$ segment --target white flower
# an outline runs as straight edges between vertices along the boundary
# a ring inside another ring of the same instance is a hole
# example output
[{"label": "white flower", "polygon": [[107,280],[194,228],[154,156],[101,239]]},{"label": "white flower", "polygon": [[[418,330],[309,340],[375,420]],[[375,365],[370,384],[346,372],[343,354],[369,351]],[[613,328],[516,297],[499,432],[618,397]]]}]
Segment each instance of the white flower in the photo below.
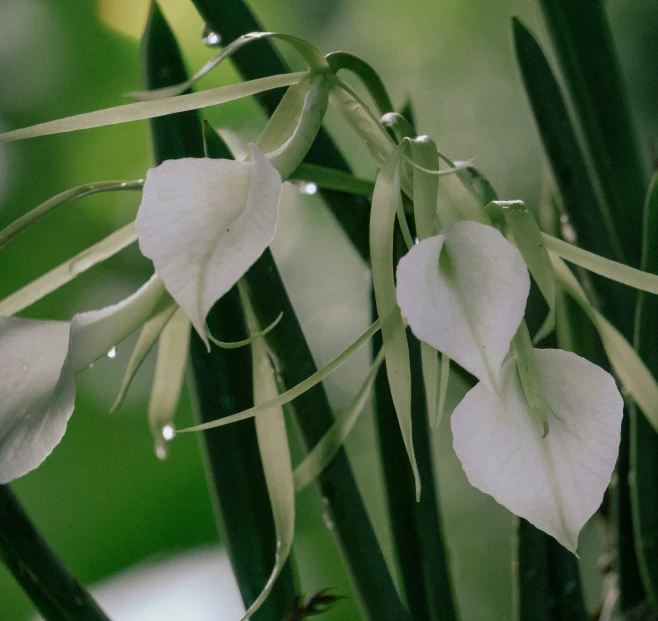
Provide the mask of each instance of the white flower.
[{"label": "white flower", "polygon": [[413,246],[407,255],[400,260],[397,270],[397,301],[415,336],[445,354],[493,389],[498,383],[500,367],[523,317],[530,286],[528,271],[519,251],[493,227],[470,221],[462,221],[448,227],[439,235],[428,238]]},{"label": "white flower", "polygon": [[216,301],[229,291],[270,244],[275,234],[282,177],[253,144],[250,148],[251,162],[207,158],[168,160],[148,172],[136,221],[140,250],[153,261],[156,272],[162,279],[168,291],[188,315],[192,324],[208,346],[208,340],[204,329],[206,316]]},{"label": "white flower", "polygon": [[576,553],[580,529],[600,505],[614,467],[619,447],[623,400],[612,377],[597,366],[573,354],[558,350],[530,350],[516,355],[535,355],[542,400],[547,404],[549,431],[546,435],[524,392],[515,357],[502,364],[521,322],[529,289],[529,276],[520,253],[494,228],[474,222],[462,221],[446,228],[440,235],[421,241],[400,261],[397,272],[397,301],[416,337],[444,353],[481,380],[465,397],[452,414],[454,448],[471,483],[519,516],[523,517]]},{"label": "white flower", "polygon": [[502,367],[499,395],[481,383],[470,390],[454,411],[451,419],[454,447],[471,484],[488,494],[511,511],[557,539],[566,548],[576,553],[579,531],[600,505],[614,468],[619,446],[623,400],[611,375],[592,363],[572,353],[559,350],[535,350],[544,397],[552,413],[549,418],[550,432],[542,438],[542,428],[527,404],[517,371],[515,358],[508,361]]},{"label": "white flower", "polygon": [[75,396],[75,375],[84,370],[142,325],[159,307],[166,295],[162,281],[155,275],[134,294],[119,303],[100,310],[81,313],[74,316],[72,322],[46,321],[8,317],[0,318],[0,446],[0,484],[5,484],[25,474],[39,466],[60,442],[74,408]]}]

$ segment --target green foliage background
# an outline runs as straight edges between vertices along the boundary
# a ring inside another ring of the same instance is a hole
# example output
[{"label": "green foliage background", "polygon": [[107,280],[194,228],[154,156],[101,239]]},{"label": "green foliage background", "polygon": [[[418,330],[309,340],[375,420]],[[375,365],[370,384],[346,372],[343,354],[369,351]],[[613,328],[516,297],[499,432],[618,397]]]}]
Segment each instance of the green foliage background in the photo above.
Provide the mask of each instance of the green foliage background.
[{"label": "green foliage background", "polygon": [[[529,0],[414,2],[403,6],[391,0],[290,0],[283,11],[276,0],[259,0],[251,4],[267,27],[305,37],[325,52],[342,49],[364,57],[380,72],[398,105],[410,94],[416,107],[419,130],[433,136],[441,149],[457,160],[473,157],[505,198],[521,198],[531,205],[537,201],[545,174],[540,150],[512,56],[509,16],[516,13],[538,32],[544,32],[538,8]],[[218,542],[195,437],[178,437],[165,463],[155,459],[145,413],[152,365],[141,371],[122,412],[108,414],[131,349],[125,344],[114,361],[104,360],[79,378],[77,407],[64,440],[44,465],[12,486],[47,539],[79,578],[90,584],[140,561]],[[100,23],[94,3],[81,0],[0,0],[0,126],[12,128],[121,103],[121,93],[140,87],[137,41]],[[317,198],[286,207],[277,248],[283,274],[319,362],[327,359],[355,336],[367,320],[369,302],[362,286],[365,269]],[[17,143],[0,147],[0,227],[57,192],[89,181],[140,178],[150,164],[148,129],[145,122]],[[457,589],[465,619],[502,620],[511,618],[510,515],[490,499],[469,487],[450,447],[449,425],[443,424],[437,439],[438,470],[447,540],[451,549]],[[88,198],[55,214],[2,251],[0,258],[0,297],[7,294],[86,247],[132,217],[139,201],[137,192]],[[615,1],[607,4],[644,145],[658,139],[658,83],[645,77],[658,56],[658,6],[653,0]],[[136,288],[149,274],[149,265],[132,247],[31,308],[25,316],[61,318],[114,301]],[[307,593],[329,585],[349,594],[348,583],[320,513],[320,500],[314,491],[300,496],[296,557],[303,568],[302,583]],[[369,418],[362,418],[347,447],[385,551],[390,548],[383,513],[381,478]],[[191,4],[180,2],[176,11],[167,11],[193,70],[213,53],[200,45],[201,22]],[[237,102],[206,113],[214,124],[253,137],[264,121],[253,102]],[[22,621],[31,615],[30,604],[4,568],[0,568],[0,620]],[[365,368],[367,353],[328,383],[336,406],[344,406]],[[365,148],[332,115],[328,125],[361,174],[370,175]],[[598,594],[595,524],[582,536],[585,587],[591,602]],[[228,65],[201,82],[203,88],[237,79]],[[356,607],[348,600],[323,619],[357,619]],[[192,420],[187,393],[179,409],[179,426]],[[343,290],[341,306],[329,292]]]}]

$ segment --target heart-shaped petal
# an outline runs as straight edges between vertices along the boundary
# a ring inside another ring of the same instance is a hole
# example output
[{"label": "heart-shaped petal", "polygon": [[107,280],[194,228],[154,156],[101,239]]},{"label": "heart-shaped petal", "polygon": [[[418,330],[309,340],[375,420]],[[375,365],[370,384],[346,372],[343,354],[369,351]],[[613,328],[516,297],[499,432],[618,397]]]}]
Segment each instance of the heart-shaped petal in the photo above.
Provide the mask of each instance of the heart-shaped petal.
[{"label": "heart-shaped petal", "polygon": [[85,369],[133,332],[156,311],[166,293],[160,277],[154,276],[135,293],[117,304],[98,310],[77,314],[71,322],[45,321],[8,317],[0,318],[0,484],[5,484],[35,469],[46,459],[62,438],[75,404],[75,374]]},{"label": "heart-shaped petal", "polygon": [[471,484],[488,494],[511,511],[552,536],[575,554],[580,530],[600,505],[614,469],[619,447],[623,400],[611,375],[599,367],[574,354],[559,350],[535,350],[544,396],[551,412],[548,435],[542,439],[542,428],[526,402],[514,359],[507,361],[502,367],[499,395],[480,382],[468,393],[452,414],[452,426],[454,447]]},{"label": "heart-shaped petal", "polygon": [[446,228],[441,235],[430,237],[418,243],[400,260],[397,270],[397,301],[415,336],[445,354],[492,388],[497,385],[501,364],[509,349],[511,341],[522,320],[530,285],[528,271],[519,251],[493,227],[470,221],[461,221]]},{"label": "heart-shaped petal", "polygon": [[61,439],[74,408],[75,388],[71,364],[63,371],[69,343],[69,323],[57,321],[39,321],[10,317],[0,318],[0,424],[0,484],[5,484],[37,467],[51,452]]},{"label": "heart-shaped petal", "polygon": [[141,252],[153,261],[157,273],[174,299],[186,312],[202,339],[209,345],[204,328],[206,315],[217,300],[231,288],[270,244],[275,234],[282,177],[253,144],[250,148],[252,162],[204,158],[187,158],[166,161],[148,172],[136,221]]}]

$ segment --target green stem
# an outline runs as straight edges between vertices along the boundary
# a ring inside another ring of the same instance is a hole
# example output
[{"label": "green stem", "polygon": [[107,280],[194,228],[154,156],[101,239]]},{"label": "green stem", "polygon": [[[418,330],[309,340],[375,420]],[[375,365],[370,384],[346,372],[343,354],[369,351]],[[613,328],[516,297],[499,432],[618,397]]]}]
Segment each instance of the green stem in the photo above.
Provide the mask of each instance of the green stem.
[{"label": "green stem", "polygon": [[[449,561],[443,538],[431,452],[431,432],[428,421],[420,358],[419,341],[408,331],[412,372],[412,423],[414,431],[414,448],[423,486],[420,502],[416,502],[414,484],[406,450],[402,440],[385,370],[381,369],[377,377],[375,387],[375,414],[395,550],[400,569],[403,588],[413,621],[454,621],[458,619],[449,569]],[[381,346],[381,334],[374,336],[374,355]]]},{"label": "green stem", "polygon": [[[631,463],[629,476],[633,506],[636,546],[644,587],[654,611],[658,613],[658,435],[645,417],[634,407],[631,411]],[[638,297],[635,332],[635,347],[649,369],[654,375],[658,374],[658,297],[641,293]],[[646,201],[643,237],[642,270],[658,274],[658,174],[655,174]]]},{"label": "green stem", "polygon": [[[541,49],[532,34],[516,19],[513,24],[517,57],[534,116],[566,211],[577,235],[580,247],[608,258],[634,260],[640,226],[632,225],[636,188],[623,205],[617,203],[608,177],[600,183],[598,194],[579,145],[558,84]],[[599,57],[590,50],[602,48],[603,55],[612,54],[603,12],[603,3],[586,0],[576,6],[556,0],[540,0],[554,32],[554,38],[574,100],[574,106],[582,122],[585,141],[595,161],[595,170],[599,174],[611,164],[612,155],[617,155],[613,148],[633,149],[634,135],[622,136],[625,120],[621,119],[619,128],[612,128],[616,120],[599,118],[608,104],[602,99],[598,110],[592,94],[602,97],[608,86],[593,82],[571,89],[573,74],[579,75],[590,61],[579,57],[585,52],[579,37],[588,41],[591,57]],[[614,495],[617,560],[622,607],[628,609],[642,600],[643,594],[634,544],[628,479],[630,463],[628,416],[624,416]],[[592,281],[606,308],[609,319],[630,339],[633,329],[634,300],[619,284],[594,276]],[[625,157],[633,167],[634,155],[628,153],[615,161],[616,171],[623,175],[621,162]],[[626,109],[616,93],[612,105]],[[615,79],[616,57],[610,61],[612,79]],[[601,76],[598,61],[592,69],[599,79],[608,79]],[[582,10],[582,15],[592,17],[591,24],[577,15]],[[564,24],[557,23],[559,15],[566,20]],[[602,41],[600,45],[592,43],[598,36]]]},{"label": "green stem", "polygon": [[513,556],[514,592],[513,602],[514,606],[513,621],[552,621],[550,614],[550,590],[548,572],[548,558],[546,546],[546,535],[524,519],[518,517],[516,521]]},{"label": "green stem", "polygon": [[[359,596],[367,619],[382,621],[404,621],[408,616],[398,596],[353,476],[346,452],[342,447],[318,479],[328,520],[350,573],[352,581]],[[283,317],[277,328],[267,335],[266,339],[278,362],[280,375],[285,386],[292,387],[316,372],[317,368],[271,253],[268,249],[250,269],[245,278],[250,290],[255,310],[261,325],[267,325],[282,311]],[[323,384],[318,384],[293,401],[296,420],[307,446],[315,446],[333,424],[334,419]]]},{"label": "green stem", "polygon": [[9,486],[0,485],[0,557],[25,591],[46,621],[110,621],[83,586],[79,584],[58,559],[27,516]]},{"label": "green stem", "polygon": [[[192,0],[202,17],[213,31],[221,36],[222,41],[226,44],[247,33],[265,30],[243,0]],[[368,200],[364,197],[334,190],[322,189],[321,194],[330,209],[364,260],[368,258],[368,241],[367,237],[369,213]],[[237,52],[232,59],[239,73],[247,80],[287,72],[289,69],[271,41],[269,39],[255,42]],[[306,157],[306,162],[346,172],[351,172],[348,164],[327,132],[322,127]],[[273,113],[282,96],[281,91],[267,91],[255,97],[269,116]]]},{"label": "green stem", "polygon": [[640,264],[639,240],[642,226],[642,213],[647,177],[639,151],[626,91],[605,10],[606,3],[599,0],[539,0],[579,124],[596,179],[620,240],[624,259],[634,267]]},{"label": "green stem", "polygon": [[[228,551],[245,607],[249,607],[259,595],[268,579],[275,561],[276,539],[272,514],[253,422],[249,421],[202,433],[202,443],[209,489],[212,496],[219,530]],[[197,333],[192,333],[190,347],[191,373],[197,416],[202,423],[254,405],[251,383],[251,358],[249,349],[225,350],[214,348],[209,354]],[[184,81],[187,76],[176,41],[157,4],[153,3],[150,17],[143,43],[142,56],[148,88],[159,88]],[[151,123],[156,161],[186,157],[204,157],[204,145],[200,119],[196,111],[154,119]],[[228,341],[242,340],[248,336],[238,292],[236,286],[213,307],[206,320],[215,337]],[[292,608],[296,596],[291,569],[289,563],[284,569],[266,602],[253,617],[255,621],[280,621]],[[210,157],[231,157],[230,152],[216,146]]]}]

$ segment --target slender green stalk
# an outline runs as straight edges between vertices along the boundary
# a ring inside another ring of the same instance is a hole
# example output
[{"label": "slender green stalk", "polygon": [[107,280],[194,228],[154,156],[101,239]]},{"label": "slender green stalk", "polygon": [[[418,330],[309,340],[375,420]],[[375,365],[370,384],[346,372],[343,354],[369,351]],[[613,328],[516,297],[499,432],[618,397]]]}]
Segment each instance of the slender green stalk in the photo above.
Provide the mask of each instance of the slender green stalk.
[{"label": "slender green stalk", "polygon": [[513,607],[513,621],[552,621],[550,614],[550,591],[548,575],[548,557],[546,547],[546,535],[522,518],[517,518],[516,523],[513,556],[514,590]]},{"label": "slender green stalk", "polygon": [[[375,415],[395,551],[408,607],[414,621],[456,621],[459,617],[455,604],[447,551],[443,539],[431,447],[431,434],[421,365],[420,342],[407,331],[412,377],[412,420],[415,455],[423,486],[420,501],[416,502],[414,480],[405,446],[400,433],[400,429],[385,369],[379,371],[375,384]],[[382,344],[380,333],[373,338],[373,355],[377,354]],[[406,246],[398,233],[395,247],[406,251]]]},{"label": "slender green stalk", "polygon": [[[246,33],[265,30],[243,0],[193,0],[198,11],[212,31],[220,35],[223,43],[227,44]],[[334,190],[322,189],[321,194],[332,212],[364,260],[368,258],[368,200],[364,197]],[[244,79],[249,79],[282,73],[289,70],[270,39],[255,42],[237,52],[231,59]],[[351,172],[347,162],[328,133],[321,129],[305,160],[308,163],[336,169],[345,172]],[[257,100],[269,115],[273,113],[282,96],[281,91],[267,91],[256,96]]]},{"label": "slender green stalk", "polygon": [[[601,185],[598,193],[589,171],[557,82],[541,49],[531,34],[519,21],[514,20],[514,35],[517,57],[531,106],[564,206],[582,248],[609,258],[633,260],[639,228],[629,231],[629,223],[633,218],[632,194],[623,206],[611,202],[613,194]],[[628,416],[624,416],[622,427],[622,438],[618,460],[614,500],[617,554],[617,567],[623,608],[628,609],[644,599],[634,544],[628,478],[630,463]],[[582,8],[583,14],[598,13],[592,27],[602,29],[602,3],[597,2],[598,9],[594,9],[592,0],[569,6],[557,0],[542,0],[545,11],[555,17],[555,11],[570,21],[568,25],[552,24],[559,35],[556,44],[559,54],[568,55],[584,52],[580,41],[570,44],[567,37],[579,38],[581,29],[591,49],[599,49],[593,42],[595,35],[574,14]],[[598,277],[592,277],[592,281],[606,309],[606,314],[628,339],[633,329],[633,298],[619,285]],[[603,135],[593,126],[584,131],[585,142],[603,166],[612,155],[616,157],[611,145],[624,142],[628,150],[635,141],[632,135],[623,139],[614,132],[603,142]],[[574,95],[577,114],[588,116],[584,123],[592,125],[602,110],[584,109],[587,94],[580,85]],[[566,58],[574,67],[564,69],[565,73],[576,70],[580,59]],[[614,164],[621,170],[621,159]],[[595,107],[596,99],[586,104]],[[574,23],[580,24],[580,29],[574,30]],[[613,59],[613,72],[617,62]],[[603,109],[607,104],[601,100]]]},{"label": "slender green stalk", "polygon": [[[636,545],[644,587],[654,611],[658,613],[658,435],[644,416],[634,407],[631,411],[631,463],[630,478]],[[635,347],[649,369],[655,376],[658,372],[658,297],[641,293],[638,297],[635,332]],[[658,274],[658,174],[655,174],[646,201],[643,237],[642,270]]]},{"label": "slender green stalk", "polygon": [[[227,548],[245,606],[249,607],[256,599],[266,584],[274,564],[276,544],[274,524],[253,420],[203,433],[202,441],[208,484],[213,499],[219,531]],[[190,346],[191,374],[197,414],[201,422],[215,419],[254,405],[251,381],[251,356],[248,348],[229,350],[214,348],[209,354],[197,333],[192,333]],[[147,88],[158,88],[181,82],[187,77],[177,44],[157,5],[153,3],[142,51]],[[204,156],[204,144],[200,120],[197,112],[188,112],[152,120],[152,133],[156,160]],[[214,306],[207,319],[210,330],[220,340],[235,341],[248,337],[238,291],[235,287]],[[252,618],[256,621],[278,621],[291,611],[296,596],[291,569],[289,563],[282,572],[266,602]],[[219,140],[208,155],[212,157],[231,157],[230,153]]]},{"label": "slender green stalk", "polygon": [[599,0],[539,0],[579,124],[596,179],[620,240],[624,259],[634,267],[640,264],[639,240],[642,226],[642,213],[647,177],[639,152],[629,104],[605,10],[606,3]]},{"label": "slender green stalk", "polygon": [[78,583],[58,559],[27,516],[9,486],[0,485],[0,557],[10,571],[25,591],[46,621],[110,621],[107,617],[82,585]]},{"label": "slender green stalk", "polygon": [[[399,598],[354,479],[345,450],[341,448],[331,463],[318,478],[327,518],[345,561],[362,606],[365,618],[374,621],[403,621],[409,618]],[[283,318],[277,328],[265,337],[279,364],[279,371],[284,385],[291,388],[313,374],[317,369],[298,320],[270,251],[266,250],[245,276],[260,325],[267,325],[282,311]],[[307,446],[313,446],[319,442],[335,421],[323,385],[318,384],[293,401],[297,423]]]}]

